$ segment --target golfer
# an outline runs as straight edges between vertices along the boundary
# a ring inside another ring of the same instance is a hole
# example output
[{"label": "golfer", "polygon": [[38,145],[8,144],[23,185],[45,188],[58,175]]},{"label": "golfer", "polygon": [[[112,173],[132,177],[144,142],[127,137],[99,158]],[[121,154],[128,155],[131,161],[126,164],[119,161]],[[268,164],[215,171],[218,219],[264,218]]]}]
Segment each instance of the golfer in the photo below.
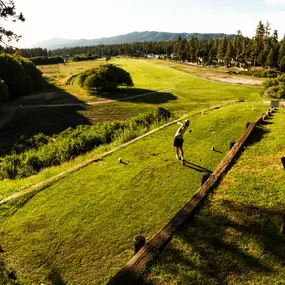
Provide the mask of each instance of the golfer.
[{"label": "golfer", "polygon": [[184,139],[183,141],[183,136],[187,128],[190,124],[190,120],[185,120],[185,122],[184,123],[178,122],[178,123],[180,126],[175,135],[174,142],[174,147],[176,147],[176,157],[179,161],[180,159],[179,154],[179,150],[181,154],[181,159],[183,166],[184,164],[184,158],[183,145]]}]

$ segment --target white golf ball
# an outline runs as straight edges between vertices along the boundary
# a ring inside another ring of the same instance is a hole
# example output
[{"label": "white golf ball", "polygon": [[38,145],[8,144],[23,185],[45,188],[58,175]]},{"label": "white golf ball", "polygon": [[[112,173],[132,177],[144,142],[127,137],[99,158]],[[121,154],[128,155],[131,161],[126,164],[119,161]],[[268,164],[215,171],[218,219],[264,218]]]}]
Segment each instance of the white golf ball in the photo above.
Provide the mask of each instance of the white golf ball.
[{"label": "white golf ball", "polygon": [[122,162],[122,158],[118,158],[118,162],[121,163]]}]

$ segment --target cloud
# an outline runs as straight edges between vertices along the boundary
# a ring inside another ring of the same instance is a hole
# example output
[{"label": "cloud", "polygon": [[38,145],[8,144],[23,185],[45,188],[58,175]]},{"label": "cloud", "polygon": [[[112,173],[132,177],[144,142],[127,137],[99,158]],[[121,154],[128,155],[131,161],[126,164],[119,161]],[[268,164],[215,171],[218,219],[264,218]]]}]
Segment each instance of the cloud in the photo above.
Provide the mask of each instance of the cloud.
[{"label": "cloud", "polygon": [[266,0],[264,1],[270,4],[280,4],[285,5],[285,0]]}]

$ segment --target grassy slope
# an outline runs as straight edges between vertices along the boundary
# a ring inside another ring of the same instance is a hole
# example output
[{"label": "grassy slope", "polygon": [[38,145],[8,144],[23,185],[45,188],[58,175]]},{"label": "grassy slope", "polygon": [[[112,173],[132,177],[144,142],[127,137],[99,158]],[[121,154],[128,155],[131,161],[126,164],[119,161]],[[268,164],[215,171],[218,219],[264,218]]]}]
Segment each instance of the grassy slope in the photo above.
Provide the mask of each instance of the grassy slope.
[{"label": "grassy slope", "polygon": [[285,110],[281,110],[262,128],[257,130],[253,138],[236,164],[232,168],[211,196],[193,223],[176,235],[161,256],[158,263],[153,266],[148,277],[149,284],[278,284],[284,284],[285,276],[285,256],[284,235],[280,234],[280,227],[284,213],[285,191],[284,182],[285,174],[281,164],[280,158],[285,156],[284,124],[285,116]]},{"label": "grassy slope", "polygon": [[[135,87],[150,90],[159,90],[171,87],[175,88],[167,93],[155,94],[135,99],[130,102],[118,102],[107,105],[102,105],[94,107],[74,108],[73,107],[48,109],[43,108],[35,109],[19,109],[18,114],[7,127],[7,131],[0,135],[0,139],[5,139],[10,138],[16,134],[25,134],[29,135],[40,132],[51,134],[60,132],[71,125],[95,123],[99,121],[108,121],[116,119],[124,119],[141,112],[147,111],[157,105],[161,106],[170,110],[178,116],[188,113],[192,111],[228,101],[240,99],[253,100],[260,100],[259,89],[255,87],[238,86],[209,82],[192,77],[188,74],[168,67],[168,62],[162,65],[150,60],[117,59],[113,62],[124,68],[131,73],[135,83]],[[75,164],[72,162],[63,166],[50,168],[37,175],[30,178],[16,181],[0,181],[0,197],[20,190],[32,184],[50,177],[66,169]],[[89,62],[83,63],[71,64],[78,67],[82,66],[89,67],[96,63]],[[20,123],[25,120],[25,127]],[[78,158],[76,163],[83,160]],[[41,124],[34,124],[38,120]]]},{"label": "grassy slope", "polygon": [[[132,256],[132,239],[141,231],[149,239],[159,228],[165,224],[199,187],[202,170],[190,164],[184,168],[174,157],[172,138],[178,126],[171,126],[131,145],[106,158],[97,164],[94,164],[68,176],[37,194],[29,201],[21,200],[15,201],[16,205],[7,204],[1,208],[1,243],[5,251],[4,257],[6,266],[15,270],[17,275],[24,284],[36,284],[45,280],[52,269],[70,284],[103,284]],[[257,105],[241,103],[191,118],[193,132],[185,136],[186,159],[195,164],[211,170],[215,168],[224,155],[210,150],[212,146],[224,153],[228,150],[229,142],[238,138],[245,128],[245,123],[256,118],[266,108]],[[117,163],[120,156],[127,165]],[[252,105],[257,109],[252,112]]]}]

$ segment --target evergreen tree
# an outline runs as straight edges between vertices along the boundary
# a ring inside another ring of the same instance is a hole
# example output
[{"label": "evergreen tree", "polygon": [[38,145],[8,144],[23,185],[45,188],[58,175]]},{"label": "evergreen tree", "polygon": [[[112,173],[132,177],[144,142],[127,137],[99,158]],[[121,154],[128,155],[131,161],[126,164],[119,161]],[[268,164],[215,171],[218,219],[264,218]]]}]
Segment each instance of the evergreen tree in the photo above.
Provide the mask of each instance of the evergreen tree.
[{"label": "evergreen tree", "polygon": [[279,67],[281,72],[285,72],[285,56],[283,56],[279,63]]},{"label": "evergreen tree", "polygon": [[256,61],[258,65],[263,66],[265,65],[266,57],[266,55],[264,51],[262,50],[261,50],[258,56]]},{"label": "evergreen tree", "polygon": [[227,51],[228,44],[228,40],[226,35],[225,34],[222,41],[221,41],[219,46],[217,55],[218,59],[222,60],[223,61]]},{"label": "evergreen tree", "polygon": [[278,53],[278,64],[280,68],[280,62],[285,55],[285,34],[284,37],[281,42],[280,45],[280,47]]},{"label": "evergreen tree", "polygon": [[179,35],[178,38],[175,43],[174,49],[174,53],[177,58],[179,58],[180,50],[182,39],[181,35]]},{"label": "evergreen tree", "polygon": [[226,55],[225,56],[225,64],[227,67],[232,65],[231,64],[231,63],[233,55],[233,47],[231,42],[228,42]]},{"label": "evergreen tree", "polygon": [[20,38],[20,36],[16,34],[12,31],[4,28],[1,23],[3,18],[4,21],[10,20],[14,22],[19,21],[25,21],[24,17],[22,13],[18,14],[17,15],[15,5],[13,0],[6,0],[4,1],[0,0],[0,45],[3,44],[7,46],[10,41],[13,40],[17,40],[17,42]]},{"label": "evergreen tree", "polygon": [[[263,62],[262,61],[261,59],[265,57],[264,56],[263,51],[262,53],[260,52],[264,50],[264,42],[265,28],[262,22],[260,20],[256,29],[256,33],[254,38],[253,39],[253,50],[252,54],[254,61],[254,65],[259,62]],[[259,58],[259,60],[256,59]]]},{"label": "evergreen tree", "polygon": [[275,65],[274,50],[272,47],[267,57],[265,64],[265,66],[274,67]]}]

